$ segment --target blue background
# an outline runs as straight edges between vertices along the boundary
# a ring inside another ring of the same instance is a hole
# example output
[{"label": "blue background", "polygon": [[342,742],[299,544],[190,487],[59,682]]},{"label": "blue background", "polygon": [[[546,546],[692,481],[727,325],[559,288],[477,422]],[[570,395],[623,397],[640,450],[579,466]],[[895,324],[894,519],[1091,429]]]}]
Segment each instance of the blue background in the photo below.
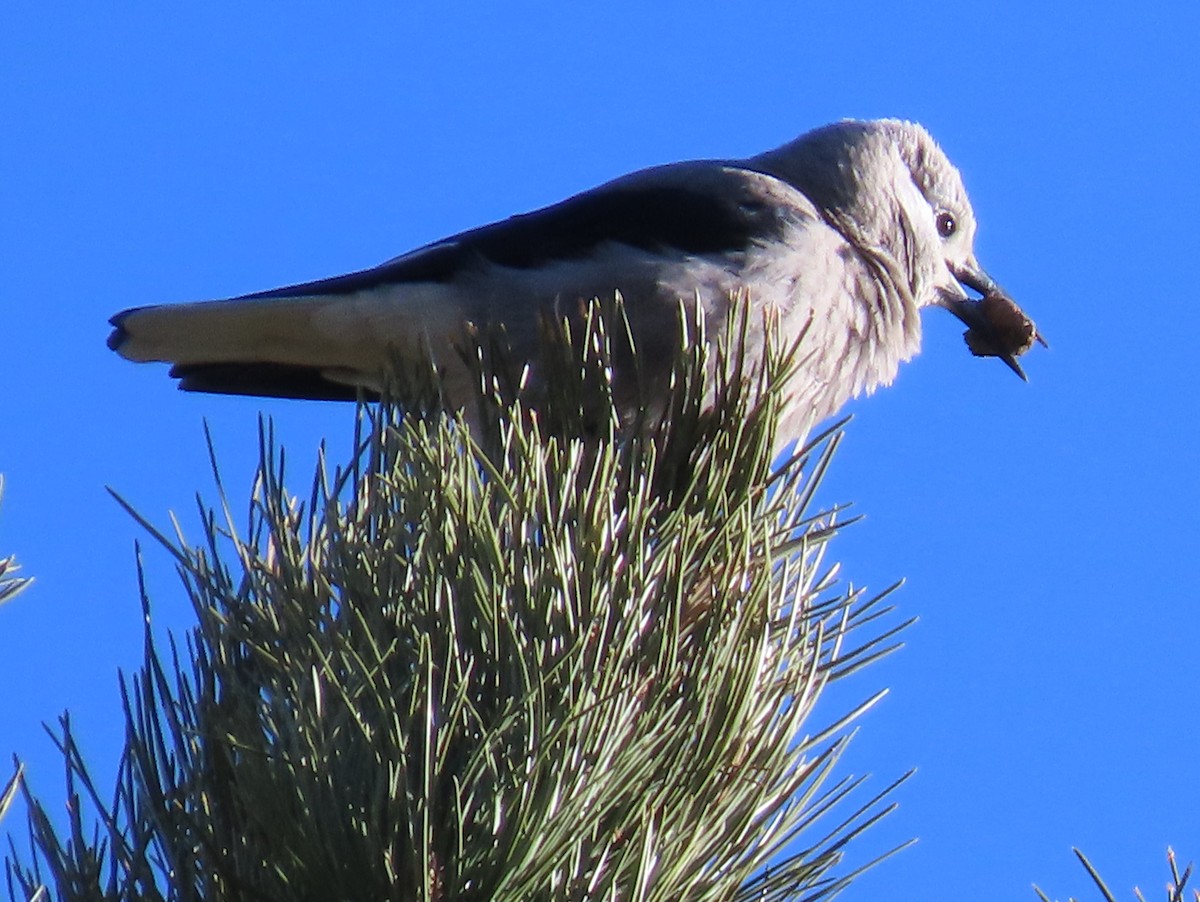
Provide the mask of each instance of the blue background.
[{"label": "blue background", "polygon": [[[904,575],[900,613],[921,618],[903,651],[859,677],[843,701],[889,686],[892,694],[866,717],[845,766],[881,786],[914,764],[919,774],[900,791],[901,808],[860,845],[859,858],[915,835],[920,844],[858,881],[846,899],[1032,899],[1032,881],[1061,899],[1090,885],[1068,849],[1081,845],[1120,894],[1160,891],[1166,845],[1200,858],[1200,777],[1197,773],[1197,552],[1196,301],[1200,7],[1193,3],[1105,4],[879,3],[456,3],[435,4],[229,4],[7,4],[0,20],[0,470],[8,480],[0,512],[0,554],[16,553],[37,585],[0,611],[0,754],[19,753],[40,795],[61,805],[61,761],[40,727],[68,708],[102,786],[110,785],[122,737],[116,674],[137,668],[143,651],[132,542],[145,536],[103,490],[110,484],[163,528],[175,510],[188,536],[199,539],[193,492],[215,499],[201,432],[207,418],[234,503],[244,503],[254,465],[258,411],[270,412],[293,457],[293,489],[305,492],[318,441],[327,437],[335,460],[350,447],[352,407],[180,395],[160,368],[127,365],[105,348],[106,318],[126,306],[232,295],[365,267],[443,235],[551,202],[632,169],[678,159],[753,154],[839,117],[901,116],[924,122],[963,171],[980,221],[979,258],[1036,320],[1054,347],[1026,357],[1031,384],[965,352],[959,323],[939,310],[927,312],[925,351],[890,388],[852,405],[856,417],[822,494],[868,515],[833,545],[846,579],[878,589]],[[192,618],[165,552],[147,548],[156,625],[181,630]],[[18,811],[4,829],[24,830]]]}]

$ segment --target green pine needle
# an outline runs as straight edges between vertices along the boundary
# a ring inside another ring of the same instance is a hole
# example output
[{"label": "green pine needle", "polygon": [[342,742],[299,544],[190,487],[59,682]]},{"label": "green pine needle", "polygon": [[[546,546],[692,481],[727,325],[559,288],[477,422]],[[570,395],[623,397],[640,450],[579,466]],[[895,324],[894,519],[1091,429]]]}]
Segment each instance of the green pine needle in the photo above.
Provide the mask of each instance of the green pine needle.
[{"label": "green pine needle", "polygon": [[[813,724],[811,712],[825,687],[897,647],[884,598],[837,590],[823,553],[840,526],[837,512],[810,512],[811,496],[838,439],[827,432],[775,471],[776,423],[797,349],[772,339],[761,360],[746,352],[749,319],[742,304],[710,347],[702,323],[681,316],[678,358],[666,405],[652,406],[638,374],[621,383],[614,361],[634,359],[619,302],[545,324],[542,356],[531,372],[512,364],[500,333],[476,334],[463,344],[481,390],[470,420],[441,411],[436,370],[410,367],[395,380],[395,400],[360,409],[357,453],[341,468],[322,466],[304,499],[285,488],[285,457],[268,422],[261,428],[260,467],[247,518],[241,528],[219,480],[217,510],[201,506],[204,534],[197,545],[134,517],[174,556],[199,620],[182,648],[146,637],[147,664],[123,685],[129,737],[115,796],[108,802],[95,790],[64,718],[58,739],[67,763],[71,813],[66,840],[29,792],[33,855],[8,857],[9,884],[30,899],[45,887],[69,899],[769,900],[830,898],[863,869],[845,860],[851,843],[890,809],[895,783],[868,799],[839,763],[854,724],[881,693],[829,723]],[[80,811],[96,812],[90,836]]]}]

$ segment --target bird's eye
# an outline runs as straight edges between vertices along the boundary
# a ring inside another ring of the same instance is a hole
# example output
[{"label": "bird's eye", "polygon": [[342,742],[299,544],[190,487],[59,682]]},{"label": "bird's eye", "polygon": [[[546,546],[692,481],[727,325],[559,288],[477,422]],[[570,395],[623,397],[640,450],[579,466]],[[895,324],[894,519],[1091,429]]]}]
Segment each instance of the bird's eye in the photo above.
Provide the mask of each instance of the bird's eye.
[{"label": "bird's eye", "polygon": [[937,229],[942,238],[948,238],[956,232],[957,224],[955,219],[952,214],[943,211],[938,214],[936,220]]}]

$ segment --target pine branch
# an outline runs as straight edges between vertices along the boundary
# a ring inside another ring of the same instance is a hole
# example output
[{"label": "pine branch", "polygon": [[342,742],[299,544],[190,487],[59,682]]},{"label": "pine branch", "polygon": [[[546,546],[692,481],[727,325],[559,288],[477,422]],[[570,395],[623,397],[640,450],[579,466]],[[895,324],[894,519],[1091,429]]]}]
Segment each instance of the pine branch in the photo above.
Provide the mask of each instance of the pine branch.
[{"label": "pine branch", "polygon": [[[15,575],[20,568],[13,556],[0,558],[0,604],[12,599],[32,583],[32,579]],[[4,481],[0,474],[0,499],[3,495]]]},{"label": "pine branch", "polygon": [[[858,872],[841,870],[847,845],[888,811],[892,786],[858,804],[862,779],[837,775],[851,726],[880,696],[815,729],[809,715],[825,686],[890,651],[894,629],[879,629],[884,599],[835,592],[822,555],[839,526],[836,513],[810,513],[813,476],[827,466],[837,434],[824,435],[778,471],[771,471],[777,415],[796,349],[771,342],[763,360],[747,359],[744,308],[710,352],[699,322],[681,321],[680,350],[666,406],[645,403],[646,386],[613,384],[613,354],[632,354],[619,310],[596,305],[574,320],[546,323],[543,357],[532,374],[512,367],[501,334],[475,335],[464,356],[476,362],[481,400],[471,422],[439,411],[436,371],[401,373],[396,392],[409,401],[360,408],[357,452],[343,468],[321,466],[304,500],[285,489],[285,457],[268,422],[261,429],[259,477],[241,530],[222,487],[216,511],[202,506],[202,542],[169,537],[133,513],[174,556],[199,620],[184,649],[159,647],[146,627],[146,666],[123,686],[129,738],[115,796],[109,803],[96,792],[64,718],[58,740],[67,762],[72,817],[66,842],[29,791],[33,857],[8,857],[9,890],[30,898],[52,883],[59,898],[222,899],[823,899],[838,893]],[[99,819],[91,838],[84,833],[83,801]]]},{"label": "pine branch", "polygon": [[[1193,866],[1189,864],[1181,873],[1179,869],[1174,851],[1168,847],[1167,856],[1170,878],[1165,886],[1167,902],[1188,902],[1187,885],[1192,875]],[[1104,902],[1117,902],[1116,897],[1106,884],[1099,872],[1083,852],[1078,849],[1072,850],[1092,880]],[[1051,902],[1050,898],[1035,884],[1034,890],[1041,902]],[[1146,902],[1146,898],[1140,889],[1134,888],[1134,896],[1137,902]],[[1190,897],[1195,902],[1200,902],[1200,890],[1193,888]],[[1069,902],[1077,902],[1076,897],[1070,897]]]}]

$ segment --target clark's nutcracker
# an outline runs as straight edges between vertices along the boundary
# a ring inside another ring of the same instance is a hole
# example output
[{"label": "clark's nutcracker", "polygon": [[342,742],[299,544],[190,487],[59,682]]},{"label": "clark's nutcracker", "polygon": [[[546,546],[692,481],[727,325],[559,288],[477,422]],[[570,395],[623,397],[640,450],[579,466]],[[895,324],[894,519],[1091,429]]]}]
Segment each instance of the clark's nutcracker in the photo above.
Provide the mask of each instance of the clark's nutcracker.
[{"label": "clark's nutcracker", "polygon": [[115,315],[109,346],[131,361],[168,361],[181,390],[314,399],[351,399],[380,390],[381,373],[392,355],[425,346],[446,369],[447,392],[466,403],[458,352],[465,322],[503,324],[518,353],[533,353],[538,312],[621,294],[644,366],[664,368],[663,343],[676,340],[678,307],[698,305],[715,335],[733,297],[747,296],[754,308],[774,309],[785,337],[806,329],[788,412],[781,427],[796,437],[853,398],[892,381],[900,364],[918,353],[921,339],[920,310],[931,305],[946,308],[968,325],[967,343],[977,355],[998,356],[1023,377],[1015,358],[1040,339],[1032,323],[981,268],[972,249],[977,224],[960,175],[924,128],[906,121],[840,121],[749,159],[685,162],[638,171],[552,206],[440,240],[366,271],[220,301],[136,308]]}]

